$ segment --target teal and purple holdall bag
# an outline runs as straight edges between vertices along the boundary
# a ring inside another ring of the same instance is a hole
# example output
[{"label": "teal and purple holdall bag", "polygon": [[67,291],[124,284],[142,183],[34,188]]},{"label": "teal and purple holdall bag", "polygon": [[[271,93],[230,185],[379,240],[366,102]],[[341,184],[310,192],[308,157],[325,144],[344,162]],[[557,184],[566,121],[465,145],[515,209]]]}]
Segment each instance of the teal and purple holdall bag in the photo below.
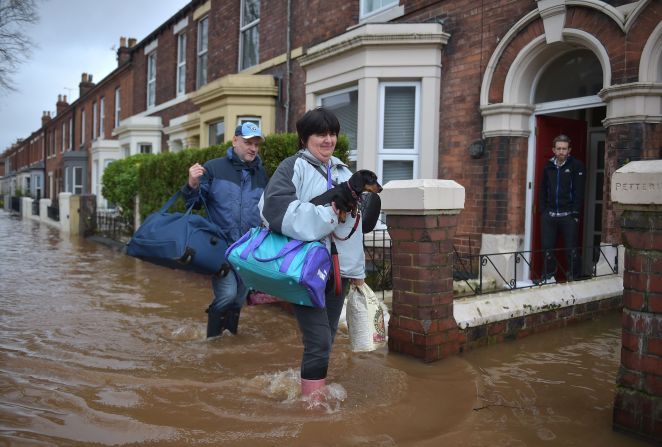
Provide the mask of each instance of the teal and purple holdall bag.
[{"label": "teal and purple holdall bag", "polygon": [[325,245],[319,241],[305,242],[290,238],[262,227],[254,227],[228,248],[225,254],[227,260],[247,287],[273,295],[291,303],[320,308],[325,308],[325,290],[331,267],[331,257]]}]

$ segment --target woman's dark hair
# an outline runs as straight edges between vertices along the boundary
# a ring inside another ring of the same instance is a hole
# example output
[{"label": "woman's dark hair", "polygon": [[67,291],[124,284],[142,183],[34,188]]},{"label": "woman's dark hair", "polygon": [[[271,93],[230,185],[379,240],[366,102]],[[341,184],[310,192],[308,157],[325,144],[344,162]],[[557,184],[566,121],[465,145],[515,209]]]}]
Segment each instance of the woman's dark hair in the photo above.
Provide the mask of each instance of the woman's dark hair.
[{"label": "woman's dark hair", "polygon": [[314,134],[323,134],[329,132],[335,133],[338,136],[340,129],[340,124],[335,114],[327,109],[320,107],[307,111],[297,122],[296,125],[300,148],[304,148],[309,137]]}]

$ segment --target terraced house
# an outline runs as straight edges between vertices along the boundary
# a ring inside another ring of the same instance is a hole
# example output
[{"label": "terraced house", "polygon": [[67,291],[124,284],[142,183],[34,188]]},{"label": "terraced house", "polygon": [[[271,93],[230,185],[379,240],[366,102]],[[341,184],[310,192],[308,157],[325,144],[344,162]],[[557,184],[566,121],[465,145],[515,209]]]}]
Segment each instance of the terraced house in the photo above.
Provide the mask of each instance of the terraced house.
[{"label": "terraced house", "polygon": [[[230,139],[226,131],[245,121],[257,122],[268,133],[294,130],[294,122],[305,110],[321,105],[336,111],[351,142],[351,160],[354,167],[375,170],[384,184],[395,179],[453,179],[466,188],[466,199],[455,242],[459,252],[470,253],[539,249],[538,218],[535,199],[541,166],[551,155],[551,139],[561,131],[572,137],[573,154],[587,165],[586,200],[582,214],[582,244],[620,243],[618,223],[610,198],[609,181],[613,172],[628,161],[661,158],[662,142],[662,0],[497,0],[493,1],[337,0],[330,12],[328,2],[292,0],[193,0],[140,42],[120,38],[117,69],[94,84],[91,75],[82,74],[79,98],[69,105],[61,96],[55,116],[44,115],[41,127],[4,152],[3,194],[12,195],[18,189],[53,199],[62,191],[97,195],[99,208],[107,205],[100,193],[103,170],[111,160],[138,153],[157,153],[211,145]],[[536,266],[521,265],[518,277],[529,278]],[[597,260],[584,256],[586,270]]]}]

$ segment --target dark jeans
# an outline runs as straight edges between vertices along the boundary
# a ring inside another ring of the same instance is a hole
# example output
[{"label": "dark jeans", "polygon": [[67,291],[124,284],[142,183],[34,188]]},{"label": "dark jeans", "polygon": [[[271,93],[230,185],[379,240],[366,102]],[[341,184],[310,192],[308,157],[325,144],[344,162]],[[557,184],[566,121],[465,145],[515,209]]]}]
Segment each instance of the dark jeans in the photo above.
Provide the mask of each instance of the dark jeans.
[{"label": "dark jeans", "polygon": [[[582,269],[580,251],[581,249],[578,244],[579,223],[577,217],[571,216],[553,217],[544,212],[541,217],[541,246],[544,251],[543,266],[543,278],[547,279],[554,275],[557,269],[557,255],[561,253],[565,254],[567,260],[568,270],[567,275],[568,279],[580,277]],[[556,242],[559,234],[563,236],[564,243],[562,251],[553,251],[556,246]]]},{"label": "dark jeans", "polygon": [[338,324],[344,301],[348,289],[349,279],[343,279],[341,296],[336,296],[332,287],[326,291],[326,307],[322,309],[303,305],[294,305],[294,312],[298,322],[299,328],[302,334],[304,349],[301,367],[301,378],[311,380],[326,379],[330,355],[337,330]]},{"label": "dark jeans", "polygon": [[[216,274],[212,276],[212,283],[213,299],[207,310],[208,316],[207,333],[207,337],[214,337],[220,335],[224,329],[229,329],[231,332],[236,333],[238,323],[239,313],[245,303],[248,292],[242,281],[238,281],[234,273],[231,271],[224,275]],[[232,316],[227,312],[232,309]]]}]

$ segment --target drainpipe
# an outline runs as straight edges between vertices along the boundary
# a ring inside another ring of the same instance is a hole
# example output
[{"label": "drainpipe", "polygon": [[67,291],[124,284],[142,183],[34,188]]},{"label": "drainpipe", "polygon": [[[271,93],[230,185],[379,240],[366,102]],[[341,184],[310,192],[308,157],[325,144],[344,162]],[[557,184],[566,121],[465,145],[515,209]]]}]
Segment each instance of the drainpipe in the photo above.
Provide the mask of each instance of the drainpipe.
[{"label": "drainpipe", "polygon": [[291,52],[291,0],[287,0],[287,12],[286,43],[286,63],[285,84],[285,88],[286,100],[284,105],[285,111],[285,132],[289,132],[289,120],[290,98],[290,74]]}]

